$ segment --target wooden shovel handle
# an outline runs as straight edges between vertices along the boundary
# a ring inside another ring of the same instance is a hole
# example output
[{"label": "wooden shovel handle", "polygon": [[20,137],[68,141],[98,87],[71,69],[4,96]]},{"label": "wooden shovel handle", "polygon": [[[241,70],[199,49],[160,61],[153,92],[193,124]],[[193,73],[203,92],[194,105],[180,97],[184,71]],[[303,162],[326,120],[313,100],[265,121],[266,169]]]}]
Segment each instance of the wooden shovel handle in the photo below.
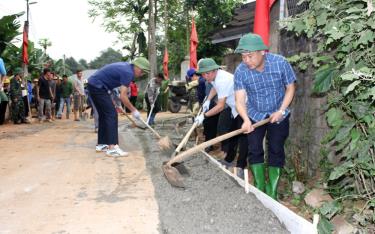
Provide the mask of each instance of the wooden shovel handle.
[{"label": "wooden shovel handle", "polygon": [[[195,122],[194,123],[192,126],[181,141],[177,148],[175,149],[175,153],[179,153],[181,149],[185,146],[190,136],[194,130],[198,125],[198,124],[199,123]],[[197,114],[196,113],[196,117],[200,115],[203,109],[202,108],[201,106]]]},{"label": "wooden shovel handle", "polygon": [[[241,129],[236,130],[223,135],[219,136],[208,141],[202,143],[188,150],[183,152],[170,160],[167,164],[170,166],[174,163],[182,161],[186,158],[210,146],[235,136],[243,133],[243,132],[244,131]],[[254,128],[261,126],[269,122],[271,118],[267,118],[267,119],[262,120],[254,124],[253,125]]]},{"label": "wooden shovel handle", "polygon": [[194,124],[192,126],[181,141],[177,148],[175,150],[176,153],[179,153],[182,148],[187,142],[190,136],[196,127],[197,127],[198,123],[196,122],[194,122]]},{"label": "wooden shovel handle", "polygon": [[141,118],[140,117],[140,121],[146,125],[148,129],[149,128],[160,140],[161,137],[152,127]]}]

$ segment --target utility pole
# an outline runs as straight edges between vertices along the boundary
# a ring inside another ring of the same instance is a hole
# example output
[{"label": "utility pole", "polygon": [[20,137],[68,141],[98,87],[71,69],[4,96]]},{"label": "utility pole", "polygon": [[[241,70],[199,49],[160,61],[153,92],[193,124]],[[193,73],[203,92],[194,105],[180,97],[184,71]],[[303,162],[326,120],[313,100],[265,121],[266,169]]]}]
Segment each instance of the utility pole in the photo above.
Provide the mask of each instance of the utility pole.
[{"label": "utility pole", "polygon": [[29,113],[30,117],[32,115],[30,105],[28,91],[28,83],[26,78],[28,75],[28,59],[27,50],[28,44],[29,24],[29,6],[30,4],[34,4],[37,2],[33,2],[29,3],[29,0],[26,0],[26,8],[27,16],[26,20],[24,24],[23,41],[22,47],[23,46],[22,60],[23,64],[22,62],[23,71],[24,75],[22,83],[23,83],[25,88],[26,88],[26,96],[28,105]]},{"label": "utility pole", "polygon": [[64,53],[63,58],[63,74],[66,75],[65,61],[65,57],[66,58]]}]

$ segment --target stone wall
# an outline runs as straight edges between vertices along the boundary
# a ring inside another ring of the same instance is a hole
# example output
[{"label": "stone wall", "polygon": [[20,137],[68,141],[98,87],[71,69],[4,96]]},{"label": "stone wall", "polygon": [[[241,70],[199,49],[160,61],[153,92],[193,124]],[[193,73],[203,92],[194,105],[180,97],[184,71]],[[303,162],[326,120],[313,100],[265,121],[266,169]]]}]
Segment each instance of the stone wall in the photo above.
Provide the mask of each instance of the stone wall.
[{"label": "stone wall", "polygon": [[[288,163],[292,163],[297,170],[297,174],[300,176],[314,176],[319,165],[320,157],[320,141],[328,130],[323,108],[326,103],[326,98],[312,95],[313,77],[314,70],[310,69],[305,72],[299,72],[297,67],[293,65],[295,71],[297,76],[297,88],[295,97],[291,106],[292,110],[292,113],[290,121],[290,134],[287,146],[288,153],[292,160]],[[298,38],[285,32],[280,32],[280,54],[286,57],[303,52],[307,52],[311,51],[313,46],[312,43],[303,38]]]}]

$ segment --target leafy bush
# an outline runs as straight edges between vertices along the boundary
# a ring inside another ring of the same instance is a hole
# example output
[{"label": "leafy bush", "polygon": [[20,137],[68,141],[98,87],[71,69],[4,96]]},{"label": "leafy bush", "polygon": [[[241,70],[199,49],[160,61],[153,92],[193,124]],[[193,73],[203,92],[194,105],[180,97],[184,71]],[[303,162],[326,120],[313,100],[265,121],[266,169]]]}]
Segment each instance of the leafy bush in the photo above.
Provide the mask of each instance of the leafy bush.
[{"label": "leafy bush", "polygon": [[[361,212],[365,222],[356,222],[363,226],[368,222],[375,222],[374,208],[375,200],[375,119],[375,48],[374,44],[375,34],[375,13],[372,1],[344,0],[312,0],[303,2],[308,2],[309,6],[308,10],[292,19],[288,19],[283,22],[285,29],[293,32],[298,36],[302,35],[307,37],[317,45],[317,50],[309,54],[304,53],[289,58],[291,62],[299,63],[301,70],[305,70],[310,63],[316,70],[313,91],[318,94],[328,95],[328,99],[326,116],[328,124],[331,129],[322,141],[326,148],[325,151],[337,158],[338,165],[333,164],[326,166],[326,181],[329,190],[337,202],[348,200],[364,199],[366,205]],[[338,211],[339,203],[333,203],[325,206],[321,212],[329,221]],[[373,215],[365,215],[364,209],[372,211]]]}]

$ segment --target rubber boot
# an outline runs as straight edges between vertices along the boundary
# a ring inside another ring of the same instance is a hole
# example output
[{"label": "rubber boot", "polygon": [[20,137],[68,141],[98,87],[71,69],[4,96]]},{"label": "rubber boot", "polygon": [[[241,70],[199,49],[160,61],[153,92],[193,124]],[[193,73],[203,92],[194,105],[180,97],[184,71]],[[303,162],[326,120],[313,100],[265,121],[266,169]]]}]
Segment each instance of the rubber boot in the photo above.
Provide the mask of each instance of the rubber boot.
[{"label": "rubber boot", "polygon": [[277,200],[277,190],[278,184],[280,177],[281,173],[281,169],[282,168],[269,166],[268,169],[269,182],[267,183],[266,188],[266,194],[273,198],[275,200]]},{"label": "rubber boot", "polygon": [[256,187],[260,190],[264,192],[265,190],[265,172],[264,174],[265,168],[264,163],[257,163],[259,164],[254,164],[250,165],[250,168],[253,174],[255,183],[255,187]]}]

